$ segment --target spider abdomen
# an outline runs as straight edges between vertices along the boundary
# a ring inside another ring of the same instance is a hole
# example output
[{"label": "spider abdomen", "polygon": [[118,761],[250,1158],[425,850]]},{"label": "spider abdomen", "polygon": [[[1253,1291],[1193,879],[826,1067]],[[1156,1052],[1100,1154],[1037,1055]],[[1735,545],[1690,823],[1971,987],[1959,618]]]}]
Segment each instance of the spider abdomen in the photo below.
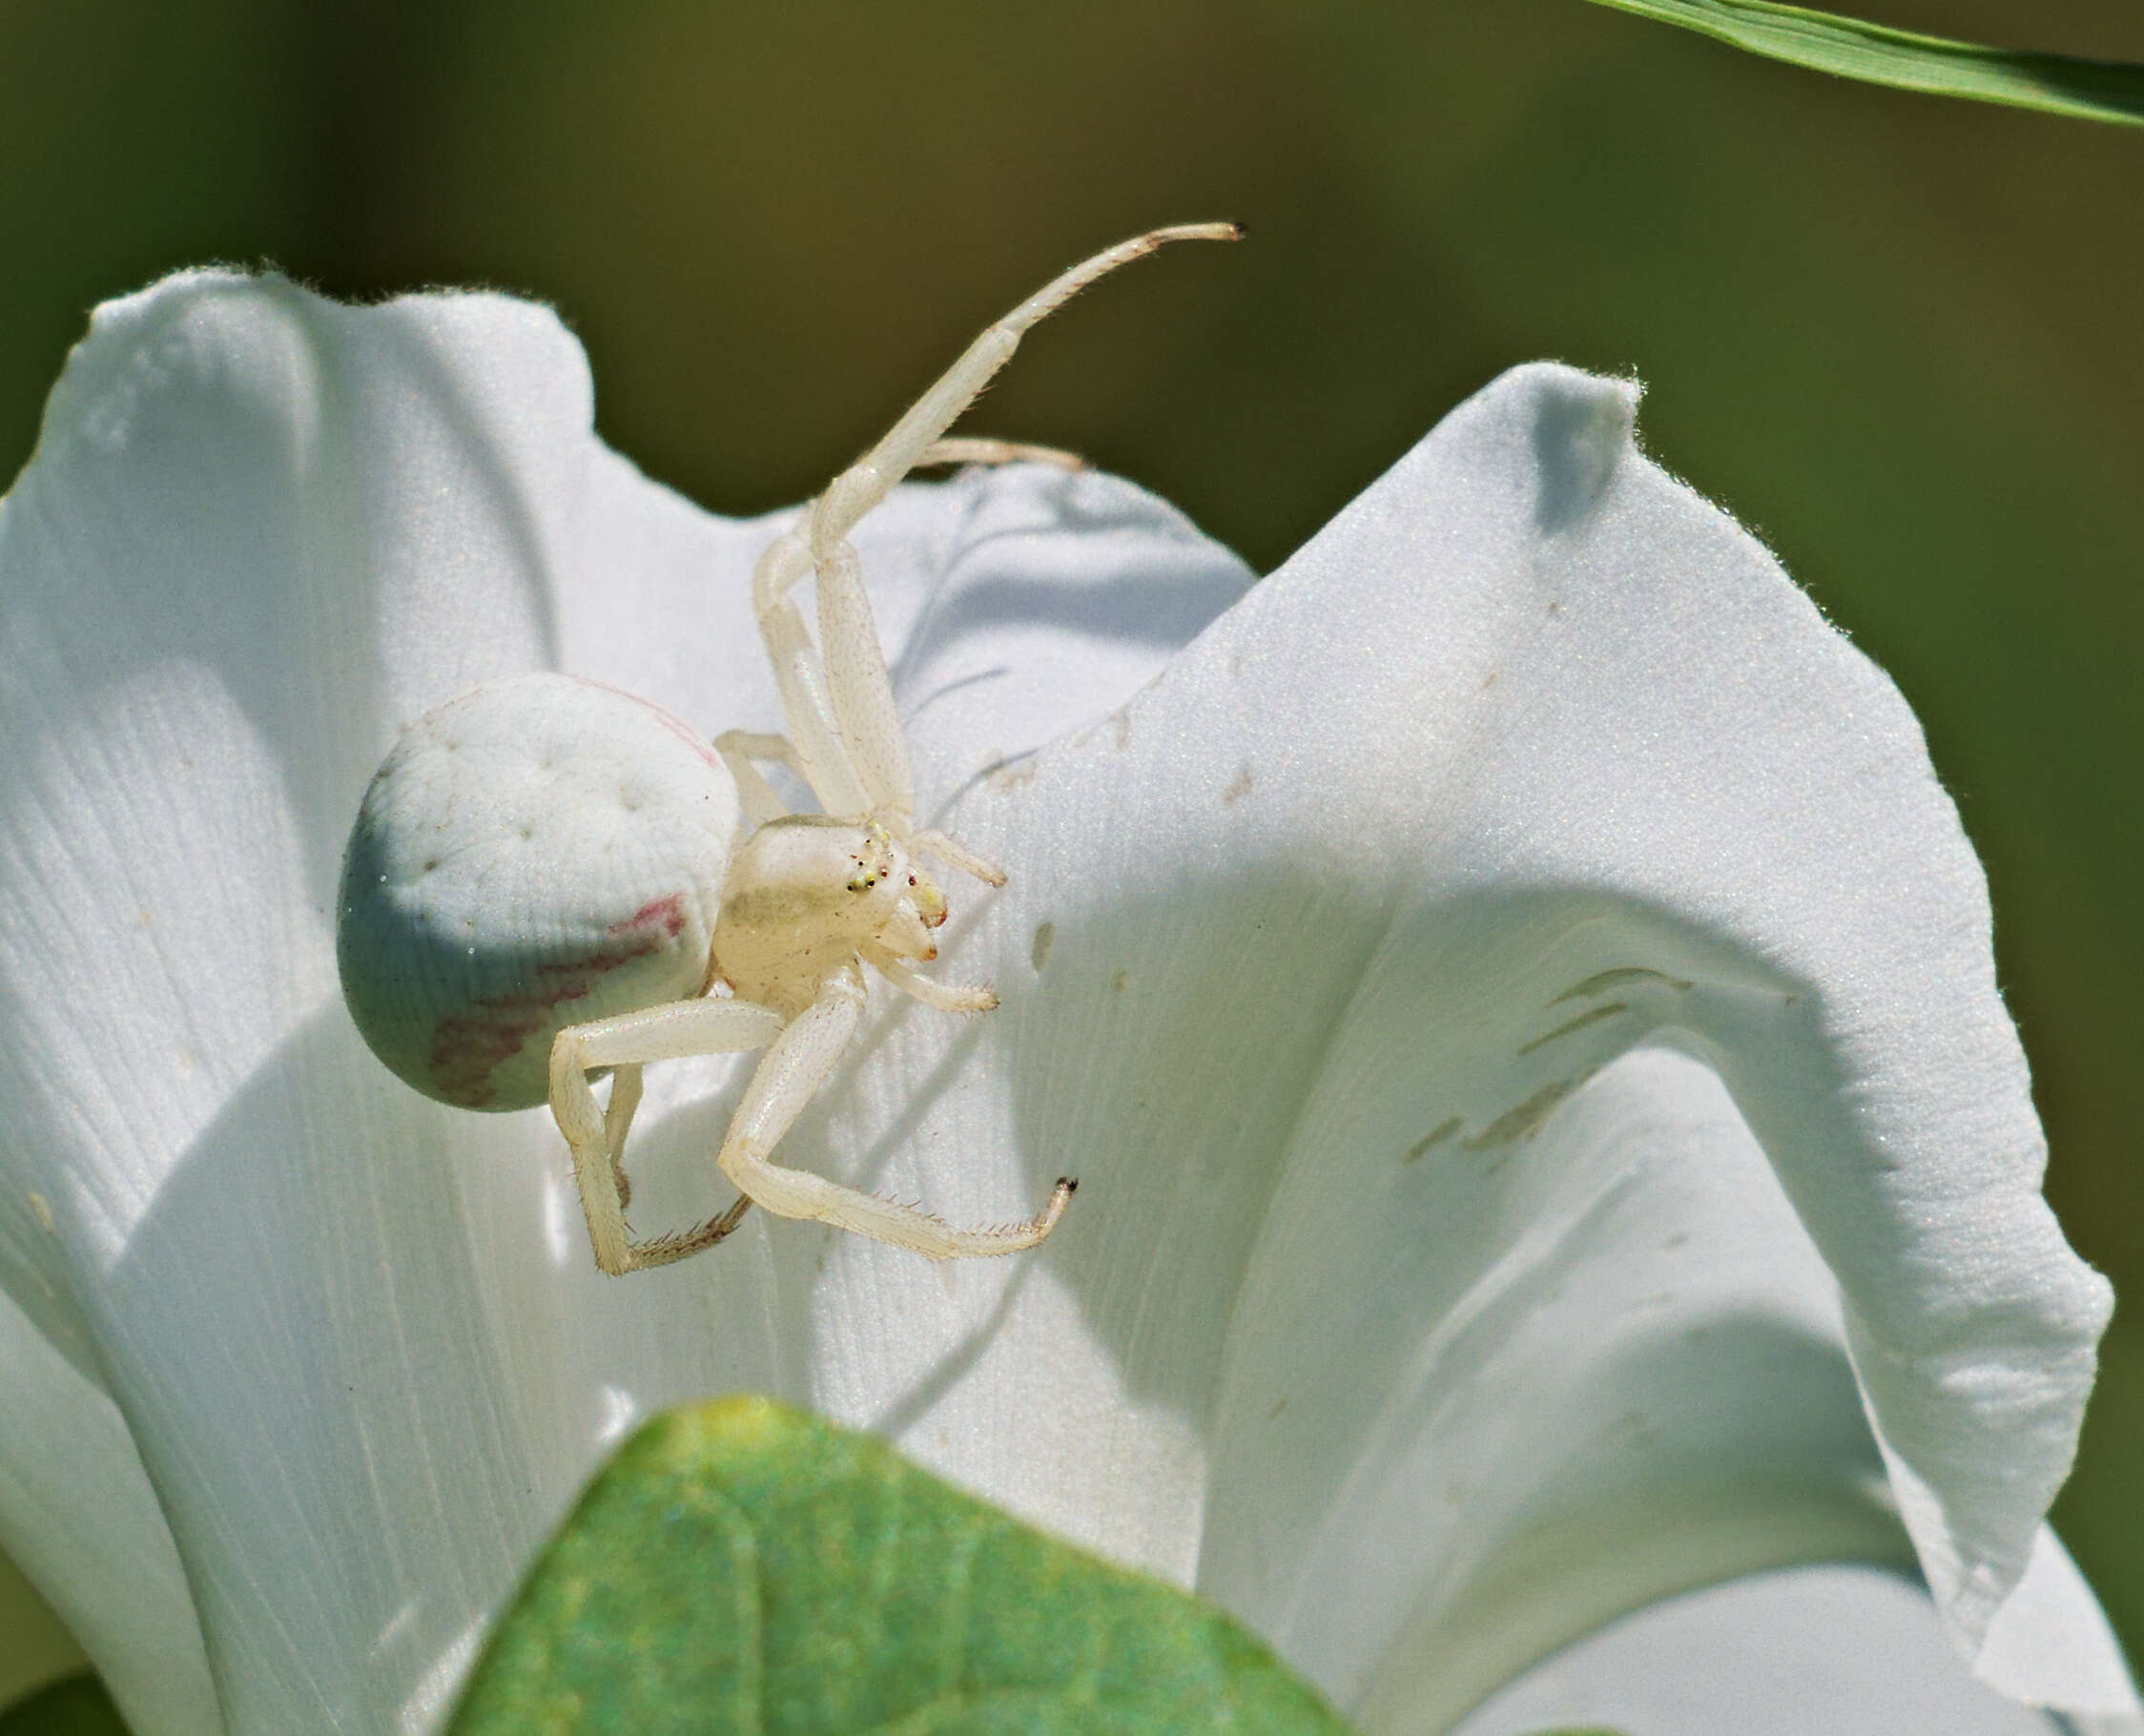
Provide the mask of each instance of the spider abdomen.
[{"label": "spider abdomen", "polygon": [[338,961],[346,1001],[367,1045],[402,1079],[429,1097],[460,1106],[508,1111],[546,1101],[549,1045],[559,1029],[703,992],[721,888],[740,819],[734,784],[711,746],[660,708],[580,677],[539,672],[484,684],[435,710],[406,730],[368,787],[346,850],[339,904]]}]

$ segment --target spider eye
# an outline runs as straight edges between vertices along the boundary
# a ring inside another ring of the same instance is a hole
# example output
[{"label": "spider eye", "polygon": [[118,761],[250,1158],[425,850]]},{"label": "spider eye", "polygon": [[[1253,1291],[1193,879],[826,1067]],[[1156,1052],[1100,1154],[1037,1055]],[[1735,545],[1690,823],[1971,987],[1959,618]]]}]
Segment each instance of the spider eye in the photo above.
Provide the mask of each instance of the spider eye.
[{"label": "spider eye", "polygon": [[908,884],[914,887],[917,883],[917,878],[913,874],[908,877]]}]

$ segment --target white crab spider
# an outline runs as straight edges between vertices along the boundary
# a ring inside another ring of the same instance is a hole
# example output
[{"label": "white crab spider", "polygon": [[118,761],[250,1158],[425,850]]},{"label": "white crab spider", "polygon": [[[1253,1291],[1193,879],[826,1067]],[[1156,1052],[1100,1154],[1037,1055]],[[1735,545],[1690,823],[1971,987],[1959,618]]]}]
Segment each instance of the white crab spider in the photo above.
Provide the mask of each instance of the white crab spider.
[{"label": "white crab spider", "polygon": [[[1005,1253],[1038,1244],[1060,1220],[1076,1183],[1062,1178],[1041,1216],[1014,1225],[958,1229],[927,1212],[772,1162],[773,1148],[835,1068],[863,1014],[867,962],[905,994],[945,1012],[983,1012],[997,1003],[988,987],[945,985],[913,967],[933,958],[947,901],[918,865],[923,855],[994,885],[1003,874],[940,834],[917,829],[909,755],[850,532],[916,466],[1065,456],[1043,448],[943,437],[1035,324],[1097,279],[1173,239],[1235,239],[1234,224],[1162,228],[1112,247],[1064,273],[983,333],[862,460],[841,473],[756,563],[752,599],[787,717],[788,736],[729,732],[711,744],[659,708],[590,681],[541,672],[481,685],[411,725],[373,778],[353,829],[341,880],[338,954],[345,1000],[366,1043],[394,1072],[427,1096],[468,1108],[512,1110],[547,1101],[569,1147],[597,1264],[611,1275],[669,1263],[722,1241],[754,1202],[782,1216],[817,1219],[939,1259]],[[650,1061],[765,1048],[715,1161],[741,1195],[731,1209],[691,1230],[631,1240],[623,1148]],[[784,763],[811,789],[823,813],[791,814],[754,762]],[[808,573],[814,576],[819,631],[815,647],[790,591]],[[613,1074],[608,1106],[598,1106],[590,1076]]]}]

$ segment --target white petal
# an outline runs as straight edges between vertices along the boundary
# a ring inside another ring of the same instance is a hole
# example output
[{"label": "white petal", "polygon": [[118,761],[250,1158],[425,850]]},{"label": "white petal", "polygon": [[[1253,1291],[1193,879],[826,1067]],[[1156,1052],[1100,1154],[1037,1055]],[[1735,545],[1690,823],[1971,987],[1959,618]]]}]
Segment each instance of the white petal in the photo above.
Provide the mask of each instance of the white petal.
[{"label": "white petal", "polygon": [[1648,1608],[1544,1663],[1462,1722],[1454,1736],[1530,1736],[1554,1727],[1604,1726],[1656,1736],[2056,1736],[2050,1718],[1970,1682],[1924,1593],[1904,1579],[1863,1568],[1806,1568],[1752,1579]]},{"label": "white petal", "polygon": [[91,1657],[135,1736],[207,1736],[222,1728],[202,1642],[177,1555],[129,1431],[108,1396],[57,1354],[9,1298],[0,1294],[0,1392],[6,1395],[7,1426],[0,1430],[0,1540],[10,1558],[36,1581],[52,1589],[55,1611]]},{"label": "white petal", "polygon": [[[414,298],[367,311],[334,307],[277,280],[201,273],[104,309],[53,397],[37,456],[0,514],[0,1001],[11,1136],[0,1157],[0,1283],[131,1423],[156,1501],[113,1502],[109,1549],[39,1554],[32,1570],[61,1606],[86,1609],[153,1638],[199,1628],[231,1730],[425,1728],[436,1717],[489,1613],[598,1455],[641,1412],[733,1387],[809,1395],[817,1354],[801,1331],[818,1237],[748,1234],[723,1255],[616,1285],[593,1271],[548,1117],[467,1116],[422,1102],[362,1051],[335,991],[330,908],[343,838],[365,778],[398,725],[476,678],[554,662],[628,684],[710,728],[772,723],[772,693],[749,623],[748,565],[772,529],[721,524],[642,480],[591,436],[586,362],[548,312],[490,297]],[[1196,616],[1241,588],[1241,568],[1123,484],[1022,473],[902,492],[861,540],[895,626],[965,608],[954,632],[923,631],[913,704],[954,678],[1051,662],[1000,738],[1005,754],[1032,749],[1076,711],[1121,701],[1199,620],[1160,621],[1130,642],[1080,600],[1160,572]],[[705,1212],[718,1110],[706,1077],[669,1087],[636,1150],[649,1208]],[[12,1485],[72,1503],[102,1498],[113,1478],[28,1436]],[[103,1560],[152,1556],[161,1537],[186,1570],[113,1590]]]},{"label": "white petal", "polygon": [[[1024,465],[998,470],[971,469],[939,486],[901,487],[859,527],[856,539],[915,754],[919,792],[938,800],[1121,704],[1159,672],[1169,656],[1248,588],[1249,571],[1166,504],[1112,476]],[[748,576],[752,559],[794,516],[788,511],[742,524],[716,520],[649,484],[623,459],[604,451],[590,461],[570,584],[559,600],[566,668],[629,688],[707,731],[782,728],[779,701],[754,628]]]},{"label": "white petal", "polygon": [[2100,1721],[2106,1736],[2122,1727],[2144,1733],[2144,1711],[2116,1640],[2092,1593],[2051,1529],[2041,1526],[2023,1580],[1990,1622],[1975,1669],[1981,1679],[2010,1697],[2029,1705],[2055,1706]]},{"label": "white petal", "polygon": [[[1208,1579],[1346,1692],[1373,1696],[1422,1650],[1468,1640],[1428,1552],[1385,1551],[1386,1615],[1349,1631],[1288,1609],[1289,1552],[1355,1566],[1433,1507],[1435,1437],[1504,1479],[1456,1532],[1470,1592],[1520,1544],[1563,1544],[1565,1568],[1629,1558],[1601,1513],[1763,1438],[1782,1470],[1766,1498],[1699,1504],[1630,1579],[1513,1602],[1539,1647],[1675,1583],[1775,1559],[1883,1552],[1894,1538],[1836,1359],[1835,1274],[1898,1498],[1954,1630],[1971,1643],[2024,1560],[2071,1444],[2105,1302],[2037,1202],[2039,1142],[1987,957],[1985,894],[1903,706],[1734,527],[1635,458],[1619,389],[1554,369],[1522,371],[1466,408],[1115,725],[972,788],[955,820],[1020,871],[949,951],[955,969],[994,968],[1009,1005],[982,1025],[893,1018],[867,1039],[862,1085],[812,1116],[788,1154],[975,1218],[1022,1210],[1061,1167],[1087,1177],[1076,1217],[1040,1260],[946,1271],[794,1226],[623,1287],[588,1270],[542,1117],[484,1121],[418,1104],[361,1052],[333,995],[324,907],[355,794],[397,723],[477,676],[554,660],[631,686],[709,728],[774,721],[743,603],[745,564],[772,528],[708,523],[592,442],[584,364],[548,315],[482,297],[337,311],[281,285],[201,277],[110,309],[55,398],[37,463],[0,515],[8,611],[0,670],[0,961],[21,1129],[0,1210],[7,1287],[77,1367],[107,1371],[187,1564],[234,1728],[427,1723],[515,1566],[600,1446],[652,1404],[731,1384],[786,1392],[885,1427],[951,1471],[1116,1552]],[[1103,480],[1022,474],[899,497],[861,539],[937,796],[1130,691],[1241,572],[1157,506]],[[1711,1383],[1640,1306],[1671,1222],[1726,1238],[1688,1263],[1677,1321],[1753,1332],[1774,1358]],[[718,1067],[667,1085],[640,1154],[683,1214],[721,1119]],[[1529,1439],[1497,1461],[1507,1423],[1466,1416],[1467,1369],[1556,1425],[1645,1392],[1661,1401],[1656,1440]],[[1121,587],[1165,574],[1172,600],[1127,629]],[[2078,1631],[2028,1582],[2026,1631]],[[1456,1152],[1516,1154],[1454,1189]],[[27,1188],[53,1212],[61,1256],[40,1242]],[[1600,1185],[1642,1153],[1648,1188]],[[1981,1662],[2002,1667],[2006,1608]]]},{"label": "white petal", "polygon": [[[380,1513],[460,1499],[453,1519],[482,1539],[486,1491],[515,1472],[511,1452],[469,1492],[429,1482],[423,1440],[479,1464],[487,1441],[482,1381],[424,1429],[382,1395],[405,1323],[364,1286],[397,1271],[378,1233],[382,1214],[443,1209],[444,1153],[402,1171],[417,1123],[366,1077],[335,1005],[327,911],[349,803],[388,719],[438,687],[536,653],[543,546],[521,495],[546,492],[501,471],[541,456],[546,425],[586,426],[586,378],[554,365],[572,353],[542,312],[465,300],[358,317],[278,283],[200,275],[105,309],[53,397],[37,455],[0,514],[7,668],[0,960],[8,1020],[7,1091],[19,1111],[8,1172],[46,1199],[67,1259],[60,1278],[139,1446],[186,1568],[226,1710],[239,1727],[305,1726],[327,1705],[363,1703],[346,1684],[362,1670],[391,1692],[394,1663],[367,1664],[381,1601],[411,1592],[388,1556],[406,1545]],[[467,1577],[508,1573],[526,1518],[431,1574],[468,1602]],[[167,1576],[134,1584],[143,1632],[194,1625]],[[93,1503],[101,1490],[72,1459],[49,1465],[47,1482]],[[389,1439],[384,1490],[361,1472],[376,1417]],[[459,387],[488,367],[512,384],[480,405]],[[450,1288],[425,1324],[435,1335],[467,1324]],[[8,1290],[34,1309],[40,1273],[10,1269]],[[324,1572],[345,1526],[361,1544]],[[356,1177],[318,1160],[332,1141]],[[439,611],[451,606],[469,626],[444,631]],[[45,1581],[63,1606],[77,1588]]]},{"label": "white petal", "polygon": [[[1673,1047],[1640,1047],[1608,1065],[1529,1130],[1456,1132],[1412,1160],[1410,1189],[1331,1204],[1310,1197],[1311,1174],[1284,1185],[1274,1209],[1296,1232],[1271,1235],[1238,1328],[1240,1384],[1225,1417],[1201,1579],[1221,1596],[1249,1605],[1295,1659],[1342,1696],[1369,1730],[1439,1726],[1530,1662],[1623,1610],[1718,1580],[1784,1563],[1840,1559],[1910,1563],[1841,1341],[1835,1291],[1715,1072]],[[1269,1273],[1345,1259],[1366,1294],[1352,1301],[1327,1275],[1312,1294],[1334,1317],[1271,1350]],[[1407,1124],[1377,1105],[1363,1118],[1314,1101],[1309,1112],[1397,1168]],[[1404,1026],[1353,1037],[1350,1077],[1379,1064],[1405,1071],[1418,1034]],[[1344,1481],[1331,1486],[1333,1436],[1350,1434]],[[1380,1349],[1337,1359],[1331,1347],[1374,1335]]]},{"label": "white petal", "polygon": [[[837,1252],[816,1315],[843,1382],[825,1399],[1056,1527],[1218,1590],[1347,1703],[1383,1678],[1393,1646],[1455,1660],[1451,1713],[1526,1657],[1675,1586],[1791,1560],[1897,1556],[1894,1499],[1949,1630],[1969,1656],[2020,1573],[2072,1449],[2109,1292],[2070,1252],[2038,1193],[2044,1152],[2016,1038],[1994,989],[1985,884],[1904,702],[1738,527],[1636,452],[1630,386],[1541,365],[1510,374],[1464,406],[1112,723],[1041,755],[1025,781],[971,793],[948,822],[1021,870],[957,951],[955,969],[995,978],[1006,1005],[973,1037],[909,1021],[870,1056],[835,1148],[864,1153],[854,1171],[964,1213],[1005,1201],[1001,1180],[965,1188],[955,1167],[1020,1161],[1028,1202],[1062,1169],[1083,1180],[1073,1219],[1014,1286],[962,1271],[937,1306],[923,1277]],[[949,1370],[936,1354],[945,1311],[990,1330]],[[1511,1627],[1480,1635],[1466,1600],[1495,1589]],[[1683,1472],[1706,1478],[1703,1499],[1672,1500]]]}]

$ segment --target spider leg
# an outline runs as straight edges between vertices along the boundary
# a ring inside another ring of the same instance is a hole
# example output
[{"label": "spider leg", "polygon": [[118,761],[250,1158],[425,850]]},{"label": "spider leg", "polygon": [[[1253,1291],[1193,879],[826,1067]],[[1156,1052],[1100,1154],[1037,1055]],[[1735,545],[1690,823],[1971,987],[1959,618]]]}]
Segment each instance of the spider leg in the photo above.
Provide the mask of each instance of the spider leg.
[{"label": "spider leg", "polygon": [[784,1029],[762,1059],[729,1129],[717,1162],[743,1193],[776,1215],[817,1220],[938,1259],[1003,1254],[1033,1246],[1048,1234],[1062,1216],[1076,1184],[1061,1179],[1043,1213],[1019,1224],[963,1229],[949,1226],[929,1212],[771,1162],[769,1154],[834,1070],[860,1021],[866,989],[859,970],[852,966],[828,979],[819,997]]},{"label": "spider leg", "polygon": [[862,955],[895,988],[938,1010],[959,1014],[970,1014],[992,1010],[1000,1003],[995,990],[985,985],[946,984],[916,969],[897,957],[876,945],[862,948]]},{"label": "spider leg", "polygon": [[[755,1002],[699,997],[563,1029],[554,1041],[550,1058],[550,1104],[556,1120],[568,1144],[597,1264],[611,1276],[667,1263],[717,1242],[732,1230],[750,1205],[745,1200],[693,1231],[632,1243],[623,1210],[631,1191],[623,1168],[623,1145],[640,1097],[642,1063],[687,1056],[764,1048],[775,1042],[785,1024],[779,1014]],[[597,1106],[588,1073],[607,1066],[618,1069],[608,1112]]]},{"label": "spider leg", "polygon": [[828,815],[862,815],[871,807],[841,734],[828,688],[828,674],[790,590],[813,567],[808,535],[801,526],[774,539],[756,563],[752,581],[755,616],[776,682],[800,772]]},{"label": "spider leg", "polygon": [[967,408],[1015,352],[1022,335],[1095,280],[1175,239],[1238,239],[1242,231],[1233,223],[1206,223],[1161,228],[1115,245],[1068,269],[979,335],[959,360],[916,403],[863,459],[837,477],[814,505],[810,520],[810,542],[814,557],[835,546],[912,469]]},{"label": "spider leg", "polygon": [[911,840],[913,847],[992,886],[1002,886],[1007,878],[1004,871],[986,859],[974,854],[943,833],[936,830],[925,830],[915,835]]},{"label": "spider leg", "polygon": [[613,1069],[611,1092],[604,1110],[604,1133],[619,1207],[623,1209],[630,1205],[631,1184],[623,1165],[624,1146],[643,1094],[644,1068],[637,1064],[621,1064]]},{"label": "spider leg", "polygon": [[[755,603],[780,674],[784,660],[796,655],[786,639],[777,651],[774,633],[788,631],[775,610],[787,605],[786,591],[809,566],[816,580],[825,710],[814,718],[814,729],[829,723],[867,802],[864,811],[828,803],[828,813],[868,812],[892,817],[904,833],[913,816],[914,796],[909,757],[880,643],[862,582],[859,559],[847,539],[856,526],[915,466],[943,453],[945,433],[1010,358],[1024,333],[1094,280],[1174,239],[1235,239],[1240,232],[1234,224],[1200,224],[1159,229],[1105,250],[1062,274],[985,330],[861,460],[836,477],[808,510],[801,552],[790,552],[784,537],[763,560],[755,581]],[[816,740],[807,741],[793,711],[792,728],[808,761],[822,758]]]},{"label": "spider leg", "polygon": [[821,649],[835,728],[861,782],[872,815],[897,816],[905,835],[915,803],[910,758],[880,640],[862,578],[860,557],[853,545],[844,540],[813,551]]},{"label": "spider leg", "polygon": [[1079,454],[1052,446],[983,437],[956,437],[938,440],[928,446],[913,467],[919,468],[946,465],[997,465],[1021,462],[1035,463],[1068,471],[1086,469],[1086,460]]},{"label": "spider leg", "polygon": [[810,783],[801,754],[785,736],[733,730],[717,736],[712,744],[722,757],[736,784],[745,818],[754,827],[787,816],[791,811],[772,788],[753,761],[783,764]]}]

